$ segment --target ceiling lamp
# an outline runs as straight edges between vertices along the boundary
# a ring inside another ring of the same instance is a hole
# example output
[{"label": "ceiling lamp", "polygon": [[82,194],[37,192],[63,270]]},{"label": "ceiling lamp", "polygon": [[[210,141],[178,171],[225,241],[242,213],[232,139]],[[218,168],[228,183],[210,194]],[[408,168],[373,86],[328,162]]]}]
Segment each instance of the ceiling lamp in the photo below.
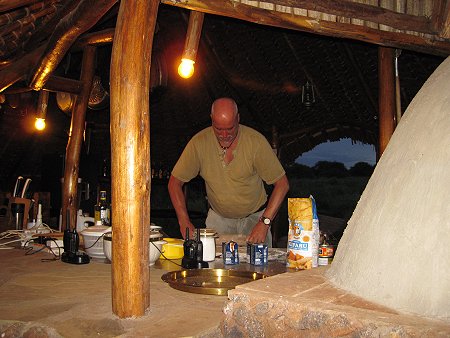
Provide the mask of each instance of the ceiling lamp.
[{"label": "ceiling lamp", "polygon": [[191,11],[190,15],[189,20],[184,49],[182,56],[181,62],[178,68],[178,74],[183,78],[189,78],[193,75],[194,71],[194,64],[196,60],[196,56],[202,28],[204,16],[202,12]]},{"label": "ceiling lamp", "polygon": [[46,125],[45,120],[47,111],[48,103],[49,92],[44,90],[40,90],[37,111],[35,122],[35,128],[39,131],[41,131],[45,129]]},{"label": "ceiling lamp", "polygon": [[302,87],[302,102],[306,108],[310,108],[315,102],[315,98],[314,89],[313,85],[309,83],[308,79],[307,81]]}]

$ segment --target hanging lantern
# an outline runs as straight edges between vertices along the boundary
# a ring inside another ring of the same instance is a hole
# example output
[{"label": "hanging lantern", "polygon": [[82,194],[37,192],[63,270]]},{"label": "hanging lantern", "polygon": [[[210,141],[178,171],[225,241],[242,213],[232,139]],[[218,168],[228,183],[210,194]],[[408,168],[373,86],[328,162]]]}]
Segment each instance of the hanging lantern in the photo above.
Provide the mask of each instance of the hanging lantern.
[{"label": "hanging lantern", "polygon": [[310,108],[315,102],[315,96],[314,89],[313,85],[308,82],[310,81],[307,81],[302,87],[302,101],[303,105],[307,108]]}]

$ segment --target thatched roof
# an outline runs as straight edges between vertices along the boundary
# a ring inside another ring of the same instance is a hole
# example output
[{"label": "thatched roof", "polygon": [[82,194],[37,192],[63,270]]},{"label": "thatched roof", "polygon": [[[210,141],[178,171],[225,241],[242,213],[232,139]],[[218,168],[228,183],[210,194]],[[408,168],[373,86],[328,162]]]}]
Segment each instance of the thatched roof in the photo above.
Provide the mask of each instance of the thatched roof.
[{"label": "thatched roof", "polygon": [[[378,46],[388,46],[402,50],[398,58],[401,104],[404,110],[427,78],[450,52],[449,5],[447,1],[389,1],[390,8],[350,1],[292,1],[288,0],[254,1],[174,1],[164,0],[160,6],[152,60],[152,88],[150,99],[152,163],[170,168],[191,136],[208,125],[210,104],[218,96],[232,96],[239,104],[242,122],[259,130],[271,141],[278,137],[281,158],[284,164],[292,163],[298,156],[323,142],[348,137],[364,143],[378,145]],[[91,43],[98,44],[97,74],[104,89],[109,91],[109,65],[118,5],[115,1],[62,0],[22,1],[0,0],[0,137],[3,141],[0,147],[0,189],[19,174],[41,176],[40,165],[47,154],[64,154],[70,122],[70,112],[64,112],[58,107],[55,92],[77,92],[80,87],[80,46]],[[85,152],[102,158],[109,156],[109,108],[96,91],[92,93],[92,101],[87,114],[86,144]],[[189,8],[206,13],[202,31],[194,78],[182,81],[175,73],[183,47],[189,15]],[[40,88],[51,90],[48,115],[49,127],[46,136],[34,134],[24,126],[34,113]],[[307,81],[315,87],[315,102],[308,108],[301,101],[302,88]]]}]

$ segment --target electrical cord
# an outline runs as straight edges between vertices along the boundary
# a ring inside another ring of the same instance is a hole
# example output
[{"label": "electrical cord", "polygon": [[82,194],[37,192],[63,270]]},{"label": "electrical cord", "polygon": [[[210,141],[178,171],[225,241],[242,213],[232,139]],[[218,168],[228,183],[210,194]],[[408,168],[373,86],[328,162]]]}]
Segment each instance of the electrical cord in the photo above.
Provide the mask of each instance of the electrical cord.
[{"label": "electrical cord", "polygon": [[[20,242],[26,240],[23,245],[23,249],[26,250],[25,255],[32,255],[47,249],[51,254],[55,257],[51,259],[40,259],[44,262],[53,261],[59,260],[61,255],[61,248],[53,238],[44,238],[45,244],[42,244],[42,247],[36,250],[32,246],[28,246],[33,239],[25,239],[28,238],[24,236],[24,230],[9,230],[0,234],[0,241],[9,238],[17,236],[22,237],[5,243],[0,243],[0,249],[12,249],[15,247],[7,247],[4,245],[16,242]],[[163,252],[152,242],[150,242],[160,253],[162,257],[176,265],[182,267],[182,265],[176,262],[176,259],[171,259],[165,256]],[[52,250],[56,248],[51,247],[46,244],[48,240],[52,240],[56,245],[57,250],[58,248],[58,255]],[[89,249],[95,246],[98,242],[106,234],[103,234],[97,238],[92,245],[84,249]],[[47,224],[41,223],[45,226],[52,232],[55,231],[46,225]]]},{"label": "electrical cord", "polygon": [[[33,246],[28,246],[28,244],[33,240],[30,240],[26,241],[23,247],[24,250],[26,250],[25,254],[26,256],[35,254],[44,250],[47,249],[47,252],[52,254],[54,257],[50,259],[48,258],[43,258],[42,257],[41,262],[45,262],[56,261],[60,259],[61,253],[61,249],[62,249],[53,238],[44,238],[45,244],[41,244],[43,245],[39,248],[35,250]],[[58,250],[58,254],[55,253],[54,248],[51,247],[46,244],[48,240],[50,240],[54,242]]]},{"label": "electrical cord", "polygon": [[[41,261],[45,262],[59,260],[61,256],[61,249],[64,249],[60,247],[54,238],[46,238],[45,241],[46,244],[45,245],[51,252],[54,256],[54,258],[50,259],[41,259]],[[58,250],[58,254],[56,255],[52,247],[47,245],[47,243],[49,240],[53,242]]]},{"label": "electrical cord", "polygon": [[[47,251],[55,256],[51,259],[45,258],[41,259],[42,262],[55,261],[60,259],[61,249],[57,243],[54,238],[48,237],[50,238],[45,237],[44,240],[45,244],[41,244],[42,246],[36,249],[29,243],[34,242],[33,235],[36,234],[35,230],[28,229],[26,230],[8,230],[0,234],[0,242],[6,239],[17,238],[12,240],[5,242],[0,243],[0,249],[14,249],[14,246],[6,246],[9,244],[17,242],[22,242],[22,247],[25,251],[25,255],[32,255],[47,249]],[[58,254],[56,254],[55,249],[47,245],[48,239],[54,242],[58,250]],[[56,231],[52,229],[46,224],[42,223],[46,229],[50,230],[50,234],[51,233]]]},{"label": "electrical cord", "polygon": [[14,247],[12,246],[8,247],[7,244],[10,244],[16,242],[22,242],[22,246],[23,246],[25,242],[32,239],[32,237],[33,233],[27,230],[8,230],[0,234],[0,241],[5,240],[3,239],[18,238],[7,242],[0,243],[0,249],[13,249]]},{"label": "electrical cord", "polygon": [[89,249],[95,246],[98,241],[103,238],[105,234],[103,234],[97,238],[94,242],[93,244],[88,247],[85,247],[85,249]]}]

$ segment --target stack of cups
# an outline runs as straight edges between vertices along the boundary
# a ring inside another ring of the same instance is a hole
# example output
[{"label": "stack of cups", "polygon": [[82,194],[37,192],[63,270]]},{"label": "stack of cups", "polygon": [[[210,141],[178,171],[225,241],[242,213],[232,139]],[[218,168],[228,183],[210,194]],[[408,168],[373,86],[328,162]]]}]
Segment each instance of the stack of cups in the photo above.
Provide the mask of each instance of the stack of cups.
[{"label": "stack of cups", "polygon": [[214,261],[215,260],[216,252],[216,246],[215,239],[218,237],[216,231],[213,229],[205,228],[201,228],[200,231],[200,239],[203,245],[203,261],[208,262]]}]

